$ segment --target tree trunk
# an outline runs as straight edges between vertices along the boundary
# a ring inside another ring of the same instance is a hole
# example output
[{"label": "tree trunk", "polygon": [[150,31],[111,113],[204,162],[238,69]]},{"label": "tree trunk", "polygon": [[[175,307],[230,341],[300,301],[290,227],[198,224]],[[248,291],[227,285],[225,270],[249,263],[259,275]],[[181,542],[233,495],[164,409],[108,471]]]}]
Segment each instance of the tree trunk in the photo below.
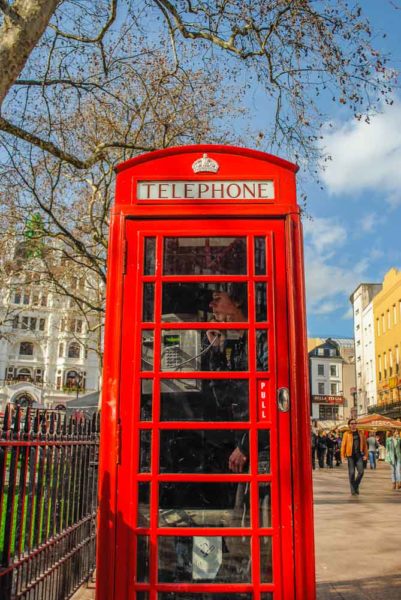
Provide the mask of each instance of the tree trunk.
[{"label": "tree trunk", "polygon": [[6,11],[3,24],[0,28],[0,106],[8,91],[21,72],[30,54],[45,30],[60,0],[16,0]]}]

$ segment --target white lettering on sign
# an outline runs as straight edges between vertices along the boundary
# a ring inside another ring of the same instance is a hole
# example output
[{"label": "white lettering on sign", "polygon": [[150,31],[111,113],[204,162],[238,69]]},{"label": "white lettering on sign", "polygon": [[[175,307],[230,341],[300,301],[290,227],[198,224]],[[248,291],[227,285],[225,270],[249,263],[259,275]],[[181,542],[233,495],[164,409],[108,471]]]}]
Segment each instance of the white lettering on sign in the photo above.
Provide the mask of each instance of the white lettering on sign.
[{"label": "white lettering on sign", "polygon": [[264,380],[259,381],[258,390],[259,417],[259,420],[269,420],[269,410],[267,392],[268,386],[268,382]]},{"label": "white lettering on sign", "polygon": [[238,199],[243,200],[274,200],[274,184],[272,180],[258,181],[250,180],[252,181],[139,181],[137,187],[137,196],[138,200],[178,200],[196,199],[199,200],[205,199],[216,200],[234,200]]}]

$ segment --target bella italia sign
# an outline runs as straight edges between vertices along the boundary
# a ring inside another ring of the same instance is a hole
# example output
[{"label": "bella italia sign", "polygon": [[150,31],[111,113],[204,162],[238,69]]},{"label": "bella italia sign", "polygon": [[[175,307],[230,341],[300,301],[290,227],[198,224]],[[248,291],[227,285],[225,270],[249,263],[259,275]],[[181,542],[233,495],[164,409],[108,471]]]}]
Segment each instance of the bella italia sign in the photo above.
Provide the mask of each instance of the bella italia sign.
[{"label": "bella italia sign", "polygon": [[137,196],[138,200],[193,200],[197,199],[218,200],[274,200],[274,186],[273,181],[269,180],[260,181],[252,180],[243,181],[211,180],[203,180],[201,181],[139,181],[137,188]]}]

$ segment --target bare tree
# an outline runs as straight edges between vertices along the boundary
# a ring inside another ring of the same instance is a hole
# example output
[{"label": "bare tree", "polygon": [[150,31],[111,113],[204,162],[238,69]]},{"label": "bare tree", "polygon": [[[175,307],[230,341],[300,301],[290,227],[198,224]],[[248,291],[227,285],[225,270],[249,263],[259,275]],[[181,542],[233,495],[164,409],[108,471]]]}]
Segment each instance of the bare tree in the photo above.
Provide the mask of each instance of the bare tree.
[{"label": "bare tree", "polygon": [[[94,165],[111,149],[123,145],[120,139],[95,139],[77,147],[74,135],[64,136],[58,127],[58,110],[72,111],[90,97],[107,99],[111,109],[123,110],[123,103],[118,96],[118,85],[132,74],[142,72],[150,57],[161,56],[169,64],[170,72],[181,73],[200,68],[213,80],[217,71],[226,81],[233,80],[243,95],[256,85],[266,93],[266,109],[272,112],[269,126],[260,132],[263,147],[296,160],[316,160],[319,129],[325,116],[321,108],[329,100],[347,107],[359,119],[385,98],[389,102],[394,74],[386,65],[386,58],[373,47],[371,26],[363,16],[362,3],[350,6],[346,0],[216,0],[141,0],[66,0],[58,2],[46,0],[0,0],[3,21],[0,31],[0,65],[6,65],[8,55],[14,57],[0,90],[0,99],[8,92],[0,119],[0,130],[43,150],[83,171]],[[154,148],[144,139],[142,144],[134,140],[129,147],[132,153]],[[135,96],[124,100],[126,109],[135,110]],[[174,143],[167,131],[165,144]],[[26,44],[22,41],[29,33],[30,39]]]}]

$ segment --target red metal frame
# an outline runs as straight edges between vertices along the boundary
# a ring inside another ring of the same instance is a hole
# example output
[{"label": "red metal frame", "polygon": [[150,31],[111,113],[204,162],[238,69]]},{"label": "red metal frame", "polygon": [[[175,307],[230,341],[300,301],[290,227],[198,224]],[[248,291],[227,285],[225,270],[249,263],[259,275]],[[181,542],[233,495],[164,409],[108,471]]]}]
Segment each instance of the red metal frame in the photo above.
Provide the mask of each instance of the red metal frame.
[{"label": "red metal frame", "polygon": [[[257,575],[251,585],[196,585],[196,591],[253,591],[258,600],[260,591],[274,591],[274,598],[311,600],[315,597],[312,496],[309,432],[309,423],[301,224],[295,190],[295,166],[276,157],[252,150],[221,146],[191,146],[160,151],[133,159],[118,167],[116,205],[112,217],[108,272],[107,309],[99,484],[100,503],[99,516],[97,600],[134,598],[135,548],[133,544],[136,512],[135,481],[152,479],[155,475],[136,473],[135,460],[139,427],[184,428],[194,425],[173,422],[163,423],[158,420],[158,406],[151,423],[138,423],[138,392],[140,343],[128,351],[134,340],[139,340],[140,322],[134,315],[140,315],[142,281],[153,278],[141,277],[138,266],[144,263],[137,242],[145,233],[153,235],[212,235],[245,234],[268,235],[271,243],[268,252],[271,263],[267,278],[269,294],[270,360],[270,373],[248,373],[254,380],[269,379],[272,393],[278,387],[290,387],[291,408],[288,413],[273,410],[270,422],[257,422],[256,385],[252,388],[250,400],[251,475],[196,475],[199,480],[256,480],[257,443],[256,429],[272,425],[272,465],[276,465],[276,472],[269,477],[273,482],[273,524],[266,533],[273,534],[273,568],[278,578],[273,585],[259,584],[258,552],[252,568]],[[139,201],[135,196],[137,180],[213,180],[272,179],[275,186],[274,201],[224,200],[175,200]],[[191,169],[192,162],[206,152],[220,163],[219,175],[204,174],[194,175]],[[157,510],[151,516],[151,568],[154,579],[156,574],[156,538]],[[158,584],[158,591],[195,589],[188,584]],[[200,329],[208,324],[168,324],[167,329]],[[258,510],[258,499],[255,493],[251,499],[252,533]],[[155,435],[152,458],[152,473],[157,473],[158,441]],[[194,481],[194,475],[177,474],[166,478],[171,481]],[[224,528],[225,535],[244,535],[244,530]],[[161,296],[156,293],[155,304],[156,314],[161,314]],[[152,486],[151,504],[157,507],[157,486]],[[253,359],[252,322],[250,317],[250,365]],[[201,428],[225,428],[223,423],[213,424],[202,423]],[[179,529],[162,529],[162,535],[179,535]],[[200,530],[205,535],[223,534],[214,528]],[[185,535],[199,535],[199,529],[185,529]],[[243,423],[225,424],[230,429],[244,427]],[[194,378],[195,373],[185,372],[180,377]],[[161,244],[158,244],[158,261],[161,265]],[[196,379],[211,375],[196,372]],[[137,584],[136,589],[148,589],[145,584]],[[255,535],[252,543],[257,547],[259,538]],[[156,335],[163,325],[155,324]],[[148,330],[153,324],[146,323],[142,326]],[[155,365],[159,348],[155,345]],[[138,534],[150,532],[136,528]],[[169,276],[168,281],[183,280]],[[259,278],[243,277],[250,282]],[[167,476],[157,475],[159,482]],[[153,589],[151,600],[157,599]]]}]

